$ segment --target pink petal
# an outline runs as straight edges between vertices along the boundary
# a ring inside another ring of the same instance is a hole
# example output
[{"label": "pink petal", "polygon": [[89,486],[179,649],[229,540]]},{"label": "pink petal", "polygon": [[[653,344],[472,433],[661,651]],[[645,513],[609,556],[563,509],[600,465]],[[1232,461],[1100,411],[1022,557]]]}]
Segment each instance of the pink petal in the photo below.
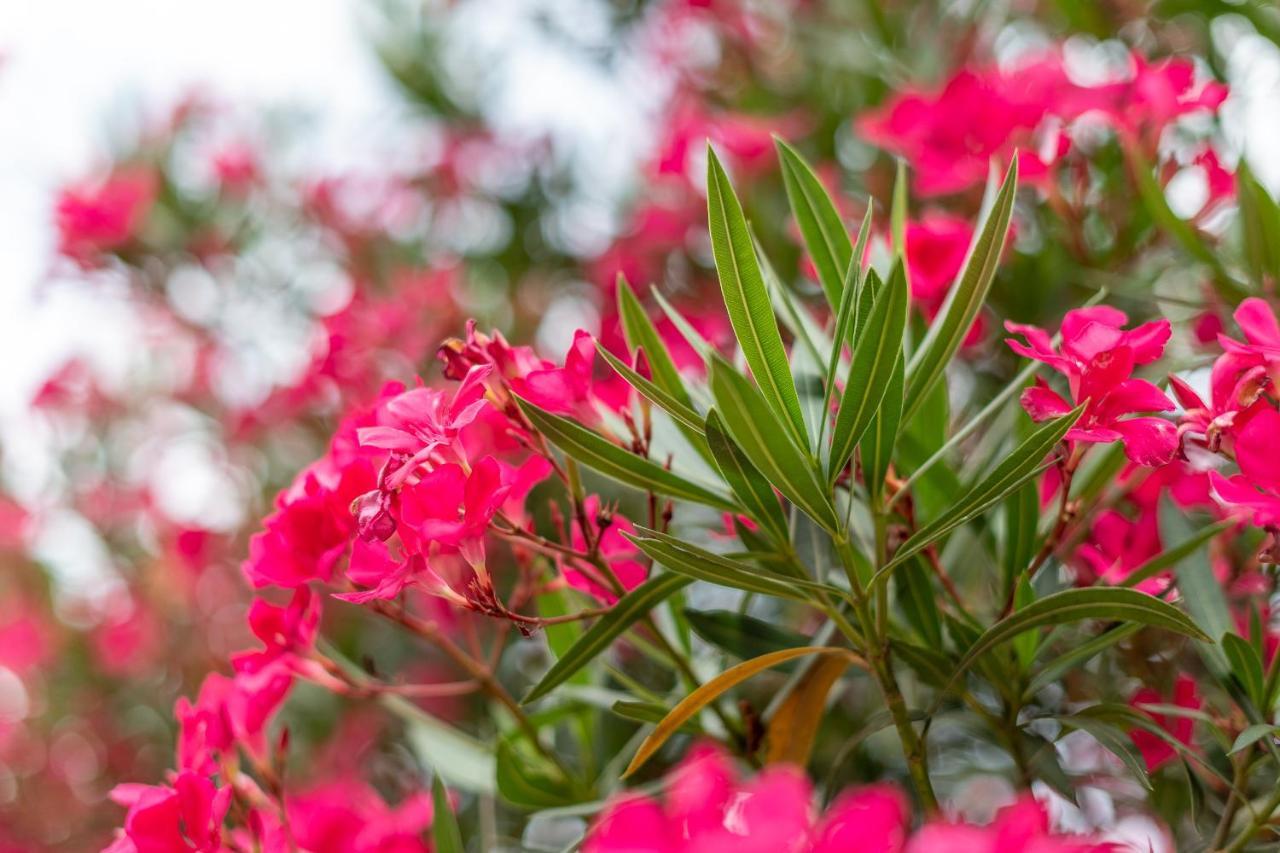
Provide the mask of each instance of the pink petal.
[{"label": "pink petal", "polygon": [[1280,492],[1280,421],[1280,412],[1267,406],[1254,413],[1237,432],[1235,445],[1236,457],[1242,474],[1252,482],[1264,489],[1273,493]]},{"label": "pink petal", "polygon": [[1250,297],[1241,302],[1233,316],[1250,343],[1270,347],[1280,347],[1280,327],[1269,305],[1262,298]]},{"label": "pink petal", "polygon": [[1119,421],[1112,425],[1123,437],[1126,454],[1130,460],[1138,464],[1150,467],[1159,467],[1171,461],[1178,448],[1177,428],[1173,423],[1160,418],[1147,417]]},{"label": "pink petal", "polygon": [[1023,408],[1034,421],[1039,422],[1066,414],[1071,411],[1071,407],[1062,397],[1052,390],[1042,378],[1037,377],[1035,386],[1024,390],[1021,396],[1020,401]]}]

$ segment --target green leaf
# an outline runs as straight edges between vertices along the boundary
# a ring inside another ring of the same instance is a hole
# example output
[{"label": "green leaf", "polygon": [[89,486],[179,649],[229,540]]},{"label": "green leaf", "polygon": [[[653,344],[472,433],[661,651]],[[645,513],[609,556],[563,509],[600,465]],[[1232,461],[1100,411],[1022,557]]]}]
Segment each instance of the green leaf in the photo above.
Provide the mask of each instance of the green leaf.
[{"label": "green leaf", "polygon": [[1246,265],[1256,289],[1262,291],[1280,283],[1280,207],[1254,176],[1245,159],[1241,158],[1236,170],[1236,185],[1245,254]]},{"label": "green leaf", "polygon": [[880,407],[863,437],[859,451],[864,471],[864,480],[874,500],[878,503],[883,493],[888,470],[891,465],[901,423],[905,382],[905,358],[899,358],[896,362],[894,371]]},{"label": "green leaf", "polygon": [[958,281],[951,291],[941,315],[935,320],[912,358],[907,370],[907,386],[904,418],[909,421],[926,394],[940,378],[963,341],[986,298],[1002,253],[1012,213],[1018,178],[1017,158],[1014,158],[983,227],[970,252]]},{"label": "green leaf", "polygon": [[624,277],[620,273],[617,283],[617,306],[627,344],[632,350],[643,349],[651,369],[654,384],[688,409],[693,409],[692,402],[679,371],[669,353],[667,343],[660,337],[634,291]]},{"label": "green leaf", "polygon": [[705,362],[716,350],[666,298],[657,288],[651,288],[651,294],[669,320],[689,345]]},{"label": "green leaf", "polygon": [[596,349],[619,375],[641,394],[665,411],[680,425],[700,436],[702,432],[702,420],[697,411],[643,376],[596,341]]},{"label": "green leaf", "polygon": [[713,409],[708,413],[705,424],[705,433],[715,465],[751,518],[780,543],[787,543],[789,536],[787,521],[782,506],[769,482],[751,462],[728,434],[717,412]]},{"label": "green leaf", "polygon": [[518,404],[533,426],[566,454],[602,474],[643,491],[651,491],[674,498],[700,503],[722,510],[733,511],[736,505],[729,498],[690,481],[664,468],[651,460],[636,455],[568,419],[548,412],[517,396]]},{"label": "green leaf", "polygon": [[1228,754],[1235,754],[1257,742],[1265,737],[1273,736],[1280,731],[1280,727],[1269,724],[1253,724],[1244,729],[1236,739]]},{"label": "green leaf", "polygon": [[942,648],[942,630],[930,569],[917,557],[901,567],[894,577],[898,605],[911,627],[915,629],[928,648]]},{"label": "green leaf", "polygon": [[719,357],[711,361],[711,386],[717,410],[729,433],[747,457],[769,482],[794,504],[830,532],[839,531],[841,524],[825,487],[820,481],[811,460],[789,436],[769,409],[755,386]]},{"label": "green leaf", "polygon": [[739,344],[764,399],[798,445],[805,446],[806,434],[798,397],[793,382],[785,350],[742,208],[723,168],[713,150],[708,146],[707,194],[709,227],[715,262],[727,310]]},{"label": "green leaf", "polygon": [[805,636],[776,626],[772,623],[730,610],[713,610],[703,611],[686,609],[684,613],[694,632],[706,642],[741,659],[748,659],[779,650],[807,645],[810,641]]},{"label": "green leaf", "polygon": [[670,736],[708,704],[725,692],[763,670],[800,657],[810,655],[838,656],[865,668],[866,664],[860,657],[848,649],[837,647],[806,646],[775,652],[740,663],[721,673],[695,690],[673,708],[666,718],[662,720],[640,746],[623,776],[624,779],[632,775],[651,758]]},{"label": "green leaf", "polygon": [[623,596],[564,652],[556,662],[526,696],[522,702],[527,703],[537,700],[571,677],[603,651],[619,636],[638,620],[642,618],[662,601],[691,582],[690,578],[680,574],[668,574],[653,576]]},{"label": "green leaf", "polygon": [[780,138],[774,137],[787,196],[810,258],[813,262],[829,305],[834,309],[842,303],[845,273],[853,256],[849,237],[837,208],[812,169],[802,156]]},{"label": "green leaf", "polygon": [[1037,484],[1029,482],[1011,493],[1004,501],[1004,537],[1001,562],[1003,581],[1001,589],[1007,591],[1015,580],[1030,563],[1036,553],[1038,540],[1037,527],[1040,513]]},{"label": "green leaf", "polygon": [[[618,701],[613,704],[611,710],[619,716],[635,722],[656,724],[666,717],[671,711],[668,707],[655,703],[631,701]],[[685,734],[701,734],[703,730],[696,720],[689,720],[682,725],[679,731]]]},{"label": "green leaf", "polygon": [[1163,600],[1129,589],[1104,587],[1070,589],[1046,596],[1000,620],[983,633],[965,655],[952,678],[953,683],[987,651],[1027,631],[1048,625],[1056,625],[1088,619],[1101,619],[1133,623],[1161,628],[1207,642],[1211,639],[1181,611]]},{"label": "green leaf", "polygon": [[1083,664],[1109,647],[1118,643],[1138,632],[1142,627],[1133,623],[1115,627],[1081,644],[1074,645],[1066,652],[1045,664],[1030,681],[1023,695],[1029,701],[1041,690],[1059,680],[1062,675],[1075,667]]},{"label": "green leaf", "polygon": [[834,428],[827,472],[829,481],[834,481],[850,459],[857,444],[877,413],[892,383],[897,361],[901,360],[909,300],[903,265],[898,262],[876,301],[857,341],[849,371],[846,377]]},{"label": "green leaf", "polygon": [[836,309],[834,328],[829,360],[824,378],[823,416],[822,427],[819,432],[819,438],[825,437],[834,392],[843,349],[846,344],[851,344],[857,318],[860,295],[863,289],[863,282],[861,262],[870,233],[873,213],[873,205],[870,200],[859,233],[854,258],[858,259],[850,263],[846,275],[840,302]]},{"label": "green leaf", "polygon": [[[583,624],[579,621],[570,621],[557,624],[547,625],[544,630],[548,646],[557,660],[564,657],[583,634]],[[537,595],[538,613],[544,617],[557,617],[566,615],[572,612],[566,589],[553,589]],[[591,673],[587,670],[581,669],[570,678],[575,684],[589,684]]]},{"label": "green leaf", "polygon": [[1263,708],[1264,675],[1262,662],[1256,650],[1248,641],[1233,633],[1225,633],[1220,640],[1220,645],[1229,663],[1231,671],[1239,681],[1249,699],[1259,708]]},{"label": "green leaf", "polygon": [[1228,519],[1202,528],[1172,548],[1166,550],[1144,562],[1118,584],[1125,587],[1135,587],[1142,582],[1174,566],[1195,553],[1208,541],[1235,523],[1232,519]]},{"label": "green leaf", "polygon": [[1092,736],[1100,744],[1124,763],[1136,780],[1142,784],[1148,791],[1152,790],[1145,762],[1128,734],[1124,729],[1105,721],[1085,716],[1066,715],[1053,718],[1069,728],[1083,731]]},{"label": "green leaf", "polygon": [[500,739],[497,746],[496,785],[499,794],[508,802],[518,807],[531,810],[558,807],[580,802],[587,798],[574,790],[574,786],[552,765],[543,758],[526,749],[519,749],[514,745],[512,736]]},{"label": "green leaf", "polygon": [[1067,415],[1046,422],[1038,427],[984,478],[961,495],[942,513],[920,528],[897,551],[884,572],[916,553],[955,528],[976,517],[1033,478],[1042,468],[1046,457],[1073,425],[1083,411],[1082,404]]},{"label": "green leaf", "polygon": [[[1040,642],[1040,636],[1034,632],[1026,632],[1016,636],[1013,640],[1014,651],[1022,671],[1026,671],[1031,665],[1035,658]],[[1015,591],[1015,608],[1019,611],[1024,610],[1035,602],[1035,592],[1028,578],[1023,574]]]},{"label": "green leaf", "polygon": [[714,553],[667,535],[637,526],[637,534],[623,534],[647,555],[671,571],[699,580],[745,591],[808,602],[814,600],[819,593],[844,597],[844,592],[833,586],[791,576],[783,577],[755,567],[747,563]]},{"label": "green leaf", "polygon": [[906,224],[908,216],[908,190],[907,167],[905,160],[898,159],[896,165],[896,171],[892,197],[890,221],[890,231],[893,249],[896,257],[906,265]]},{"label": "green leaf", "polygon": [[435,853],[464,853],[465,848],[455,814],[451,807],[439,774],[438,772],[433,779],[432,788],[433,809],[431,830]]},{"label": "green leaf", "polygon": [[[1214,574],[1206,549],[1202,546],[1192,550],[1177,561],[1174,571],[1178,587],[1182,594],[1182,603],[1195,621],[1211,638],[1233,632],[1235,624],[1220,583]],[[1163,499],[1158,508],[1158,520],[1162,541],[1191,541],[1197,532],[1190,519],[1170,499]],[[1198,647],[1209,669],[1220,678],[1227,676],[1230,667],[1222,647],[1211,643],[1205,643]]]}]

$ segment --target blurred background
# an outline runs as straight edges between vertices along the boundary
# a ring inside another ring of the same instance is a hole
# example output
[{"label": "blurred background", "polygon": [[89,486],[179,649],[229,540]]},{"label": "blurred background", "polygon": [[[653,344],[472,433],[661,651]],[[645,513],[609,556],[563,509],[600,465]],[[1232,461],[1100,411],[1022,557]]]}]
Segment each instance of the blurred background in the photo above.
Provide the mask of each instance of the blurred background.
[{"label": "blurred background", "polygon": [[[618,271],[642,289],[657,281],[714,342],[727,331],[713,301],[701,182],[706,138],[724,152],[757,222],[781,223],[787,211],[769,134],[795,140],[859,216],[868,196],[887,201],[895,165],[855,130],[855,121],[904,87],[937,91],[960,66],[1007,67],[1046,49],[1060,50],[1077,79],[1123,73],[1130,54],[1194,57],[1197,76],[1227,84],[1230,95],[1212,119],[1194,118],[1152,146],[1170,208],[1211,240],[1225,234],[1230,213],[1210,208],[1215,172],[1196,159],[1206,140],[1228,173],[1244,158],[1273,196],[1280,188],[1280,15],[1267,0],[1162,0],[1158,2],[894,2],[890,0],[636,0],[379,0],[230,0],[217,4],[7,0],[0,11],[0,465],[0,850],[94,850],[120,818],[105,796],[118,781],[159,779],[172,754],[172,703],[245,643],[243,546],[278,490],[323,449],[340,414],[375,397],[385,382],[437,377],[436,349],[471,317],[558,360],[579,327],[619,341],[611,290]],[[996,318],[1044,320],[1123,277],[1134,305],[1212,303],[1210,277],[1190,264],[1172,276],[1129,261],[1135,246],[1185,252],[1128,193],[1111,193],[1107,208],[1080,214],[1078,246],[1055,211],[1019,207],[1019,244],[995,285]],[[957,226],[979,209],[981,185],[920,201],[921,240],[969,240]],[[760,234],[785,277],[817,292],[786,228],[771,225]],[[1124,179],[1122,158],[1099,156],[1087,180],[1105,189]]]}]

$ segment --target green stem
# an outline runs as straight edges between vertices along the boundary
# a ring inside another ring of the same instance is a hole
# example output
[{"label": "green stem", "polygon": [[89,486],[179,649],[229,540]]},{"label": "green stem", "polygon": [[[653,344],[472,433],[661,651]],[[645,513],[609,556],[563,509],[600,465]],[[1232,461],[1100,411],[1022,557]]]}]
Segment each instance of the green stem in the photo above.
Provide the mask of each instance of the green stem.
[{"label": "green stem", "polygon": [[856,618],[869,634],[862,643],[869,665],[878,683],[901,743],[910,779],[926,813],[932,815],[938,811],[938,802],[929,777],[927,758],[927,744],[914,728],[900,687],[893,672],[887,633],[878,631],[870,611],[869,602],[852,554],[852,545],[844,536],[836,538],[835,544],[854,592],[853,596]]},{"label": "green stem", "polygon": [[1266,803],[1261,809],[1257,811],[1254,818],[1225,849],[1227,853],[1236,853],[1243,850],[1258,832],[1271,821],[1277,808],[1280,808],[1280,786],[1278,786]]}]

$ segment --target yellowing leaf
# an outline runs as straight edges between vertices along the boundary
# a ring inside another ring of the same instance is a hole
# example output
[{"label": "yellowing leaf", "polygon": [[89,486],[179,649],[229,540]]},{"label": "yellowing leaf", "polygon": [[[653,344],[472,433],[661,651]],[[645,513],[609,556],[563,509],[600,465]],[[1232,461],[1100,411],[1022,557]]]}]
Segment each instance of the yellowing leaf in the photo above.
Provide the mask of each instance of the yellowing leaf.
[{"label": "yellowing leaf", "polygon": [[837,656],[849,661],[865,666],[861,658],[848,649],[836,647],[807,646],[774,652],[743,662],[723,672],[694,691],[674,707],[641,744],[623,776],[627,778],[643,766],[682,725],[726,691],[762,671],[790,660],[809,655],[822,655]]},{"label": "yellowing leaf", "polygon": [[765,764],[790,763],[803,767],[807,764],[825,711],[827,696],[832,686],[857,657],[850,652],[848,656],[838,655],[824,656],[804,674],[794,689],[779,706],[767,724]]}]

